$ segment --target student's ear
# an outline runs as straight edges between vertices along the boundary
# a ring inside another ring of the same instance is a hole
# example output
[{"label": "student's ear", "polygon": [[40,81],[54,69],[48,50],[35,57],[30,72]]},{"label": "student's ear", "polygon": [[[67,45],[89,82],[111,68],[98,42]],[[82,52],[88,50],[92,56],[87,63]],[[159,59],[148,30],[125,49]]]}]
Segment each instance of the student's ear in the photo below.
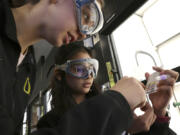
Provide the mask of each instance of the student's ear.
[{"label": "student's ear", "polygon": [[61,80],[61,76],[59,70],[55,69],[54,71],[54,75],[56,79],[60,81]]}]

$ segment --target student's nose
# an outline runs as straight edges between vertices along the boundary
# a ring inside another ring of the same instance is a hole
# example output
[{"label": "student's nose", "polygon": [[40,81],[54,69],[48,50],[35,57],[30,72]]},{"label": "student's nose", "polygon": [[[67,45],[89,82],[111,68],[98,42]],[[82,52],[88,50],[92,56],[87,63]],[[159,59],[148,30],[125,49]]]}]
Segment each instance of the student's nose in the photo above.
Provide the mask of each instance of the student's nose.
[{"label": "student's nose", "polygon": [[80,32],[80,31],[76,32],[78,33],[78,40],[82,40],[86,38],[86,35]]},{"label": "student's nose", "polygon": [[93,73],[92,72],[88,75],[87,79],[91,79],[93,77]]}]

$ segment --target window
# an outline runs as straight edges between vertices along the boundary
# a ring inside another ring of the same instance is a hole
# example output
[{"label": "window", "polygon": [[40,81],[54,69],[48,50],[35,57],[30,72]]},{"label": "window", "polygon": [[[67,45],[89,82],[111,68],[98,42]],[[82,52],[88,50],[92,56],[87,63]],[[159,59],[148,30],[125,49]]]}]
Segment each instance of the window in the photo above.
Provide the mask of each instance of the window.
[{"label": "window", "polygon": [[[149,71],[150,73],[154,72],[151,67],[155,65],[160,66],[166,69],[171,69],[180,66],[180,24],[180,20],[179,16],[180,10],[179,6],[180,4],[180,0],[151,0],[135,13],[113,32],[112,35],[117,53],[121,64],[121,68],[123,76],[132,76],[140,80],[145,80],[144,73]],[[176,126],[180,124],[180,109],[173,107],[173,103],[177,100],[180,103],[180,84],[176,84],[175,89],[175,93],[174,97],[170,103],[171,121],[170,126],[178,135],[180,132],[180,130],[178,126]]]},{"label": "window", "polygon": [[146,55],[142,54],[137,55],[137,60],[139,63],[139,65],[137,65],[136,58],[136,53],[140,51],[142,51],[148,53],[152,55],[156,62],[157,66],[161,66],[161,64],[158,56],[155,49],[154,48],[151,43],[144,27],[142,23],[142,18],[136,15],[132,15],[129,19],[116,30],[115,30],[113,34],[114,40],[121,65],[122,72],[123,76],[133,76],[139,79],[139,80],[143,80],[145,79],[144,74],[147,71],[152,72],[152,68],[150,68],[156,64],[152,63],[152,59]]}]

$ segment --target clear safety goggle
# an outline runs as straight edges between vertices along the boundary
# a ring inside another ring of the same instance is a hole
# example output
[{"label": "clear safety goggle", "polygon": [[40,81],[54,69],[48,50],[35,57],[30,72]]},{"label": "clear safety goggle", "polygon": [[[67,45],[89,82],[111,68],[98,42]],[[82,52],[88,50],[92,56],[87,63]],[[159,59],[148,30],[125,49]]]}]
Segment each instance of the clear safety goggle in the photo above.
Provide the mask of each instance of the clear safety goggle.
[{"label": "clear safety goggle", "polygon": [[103,26],[104,21],[103,16],[100,5],[96,0],[74,0],[75,4],[76,4],[76,8],[78,23],[79,28],[81,33],[88,35],[92,35],[100,31],[100,30]]},{"label": "clear safety goggle", "polygon": [[96,59],[86,58],[86,59],[70,60],[69,60],[65,63],[61,65],[56,65],[56,68],[66,72],[67,73],[75,77],[85,79],[89,77],[89,75],[92,75],[93,78],[96,78],[99,66],[99,64],[97,60]]}]

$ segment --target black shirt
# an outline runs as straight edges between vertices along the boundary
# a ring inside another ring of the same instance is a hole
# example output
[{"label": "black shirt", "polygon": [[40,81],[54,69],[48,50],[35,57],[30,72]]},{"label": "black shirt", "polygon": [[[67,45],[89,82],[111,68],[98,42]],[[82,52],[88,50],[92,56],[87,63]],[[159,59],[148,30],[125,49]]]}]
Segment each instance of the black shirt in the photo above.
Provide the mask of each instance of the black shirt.
[{"label": "black shirt", "polygon": [[61,115],[54,111],[56,110],[53,109],[50,111],[41,118],[38,122],[37,127],[38,129],[43,128],[52,128],[57,126],[58,124],[58,120],[59,122],[62,117],[62,115]]},{"label": "black shirt", "polygon": [[[20,46],[17,39],[16,31],[16,27],[12,13],[6,1],[1,1],[0,4],[1,9],[0,10],[0,29],[1,27],[0,34],[0,106],[7,114],[13,122],[13,123],[15,130],[19,131],[19,127],[22,125],[23,115],[29,99],[33,90],[35,78],[35,61],[33,49],[32,47],[29,48],[27,53],[22,63],[18,66],[17,65],[18,60],[21,50]],[[1,126],[0,129],[1,131]]]},{"label": "black shirt", "polygon": [[[53,109],[50,111],[41,118],[38,122],[37,127],[38,129],[45,128],[52,128],[57,126],[58,125],[58,121],[60,121],[62,117],[63,116],[59,114]],[[147,132],[143,132],[135,134],[132,135],[177,135],[176,133],[169,128],[169,123],[161,123],[155,122],[151,127],[149,131]],[[128,133],[124,134],[127,135],[128,135]]]}]

